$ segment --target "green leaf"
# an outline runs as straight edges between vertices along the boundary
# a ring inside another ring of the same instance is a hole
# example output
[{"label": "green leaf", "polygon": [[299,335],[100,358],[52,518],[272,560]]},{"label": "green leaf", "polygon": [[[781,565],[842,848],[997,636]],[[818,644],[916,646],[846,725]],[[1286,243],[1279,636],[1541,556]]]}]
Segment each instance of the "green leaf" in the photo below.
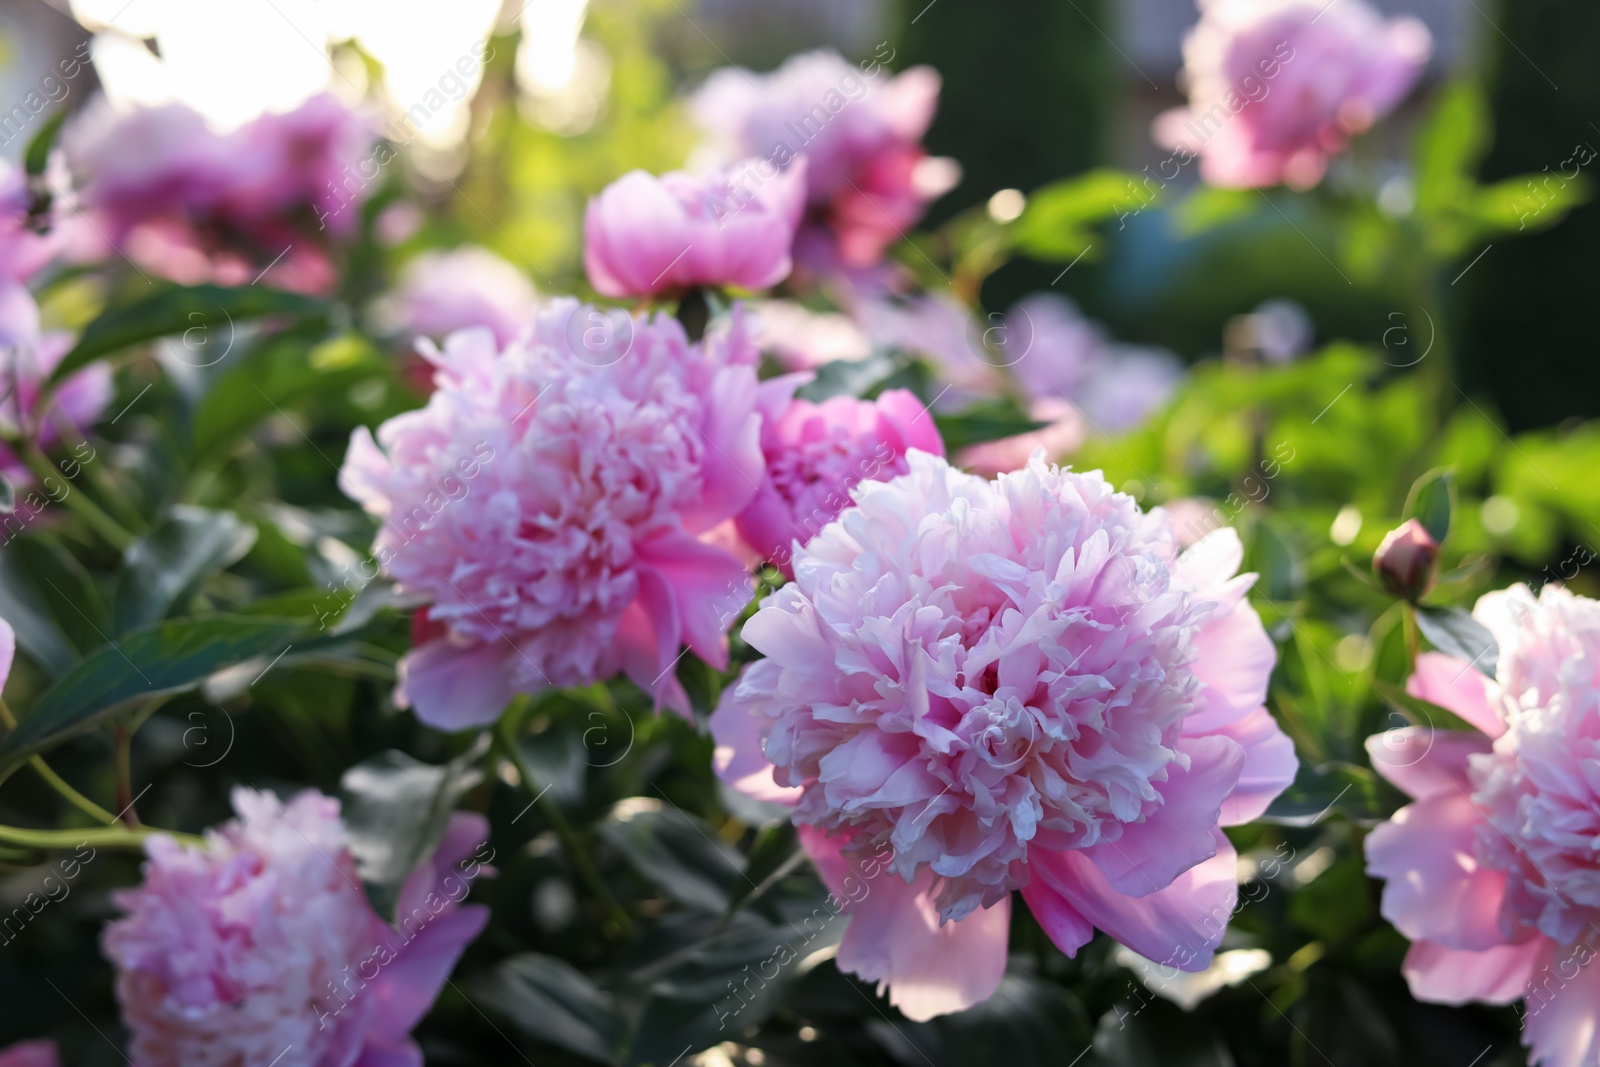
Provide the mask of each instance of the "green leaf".
[{"label": "green leaf", "polygon": [[245,523],[232,513],[181,505],[173,508],[170,518],[127,548],[114,600],[114,626],[119,634],[156,622],[193,594],[205,577],[237,560],[248,551],[256,536],[255,527]]},{"label": "green leaf", "polygon": [[1337,812],[1357,820],[1373,820],[1385,818],[1397,808],[1399,793],[1367,768],[1339,761],[1332,761],[1318,767],[1302,761],[1295,780],[1270,806],[1260,821],[1298,827],[1314,826]]},{"label": "green leaf", "polygon": [[1433,111],[1419,130],[1414,150],[1417,212],[1425,218],[1459,207],[1464,193],[1474,185],[1472,175],[1488,146],[1490,122],[1488,104],[1481,87],[1474,81],[1461,78],[1437,94]]},{"label": "green leaf", "polygon": [[0,514],[9,515],[14,513],[16,500],[14,487],[9,477],[0,472]]},{"label": "green leaf", "polygon": [[32,586],[38,595],[38,601],[54,621],[57,629],[69,639],[79,654],[103,647],[108,641],[109,619],[104,600],[89,573],[52,534],[35,533],[12,543],[8,551],[17,557],[20,577]]},{"label": "green leaf", "polygon": [[49,675],[55,677],[65,673],[77,658],[77,653],[71,643],[55,622],[49,606],[39,593],[20,556],[6,548],[0,546],[0,616],[12,625],[15,632],[17,645]]},{"label": "green leaf", "polygon": [[[1063,1048],[1081,1049],[1088,1035],[1088,1023],[1081,1006],[1061,986],[1023,974],[1006,974],[995,994],[967,1010],[937,1017],[926,1023],[889,1026],[875,1019],[868,1025],[875,1040],[901,1064],[932,1062],[938,1064],[1004,1064],[1008,1067],[1063,1067],[1071,1062],[1072,1054],[1062,1055]],[[1170,1060],[1150,1061],[1165,1066]],[[1087,1058],[1080,1067],[1089,1067]]]},{"label": "green leaf", "polygon": [[1496,669],[1499,651],[1496,641],[1491,632],[1463,609],[1456,607],[1419,606],[1415,609],[1417,622],[1422,635],[1438,650],[1470,664],[1482,673],[1492,678]]},{"label": "green leaf", "polygon": [[52,372],[52,381],[59,381],[97,358],[168,336],[180,336],[194,366],[213,366],[232,355],[240,323],[274,314],[304,319],[324,311],[323,302],[302,295],[277,291],[256,285],[239,288],[202,285],[192,287],[166,286],[132,304],[107,310],[86,326],[75,346]]},{"label": "green leaf", "polygon": [[1109,169],[1097,169],[1041,188],[1028,197],[1026,209],[1015,225],[1015,234],[1018,248],[1029,255],[1046,260],[1070,260],[1086,252],[1092,243],[1094,234],[1087,227],[1110,218],[1135,213],[1157,202],[1160,194],[1131,173]]},{"label": "green leaf", "polygon": [[193,688],[219,670],[282,651],[305,629],[301,621],[223,615],[175,620],[132,633],[88,656],[45,693],[0,747],[0,767],[7,767],[91,726],[135,701]]},{"label": "green leaf", "polygon": [[474,987],[483,1003],[535,1040],[608,1064],[619,1063],[618,1052],[624,1025],[611,997],[564,960],[535,953],[523,953],[506,959]]},{"label": "green leaf", "polygon": [[1262,196],[1254,190],[1225,188],[1202,185],[1173,208],[1171,215],[1179,235],[1185,238],[1192,238],[1229,223],[1248,217],[1262,206]]},{"label": "green leaf", "polygon": [[1522,174],[1478,189],[1464,206],[1464,213],[1477,224],[1477,230],[1486,236],[1546,229],[1558,223],[1590,198],[1591,186],[1585,175],[1577,174],[1570,178],[1557,174]]},{"label": "green leaf", "polygon": [[1094,1047],[1099,1064],[1109,1067],[1232,1067],[1235,1062],[1227,1047],[1204,1018],[1185,1013],[1136,982],[1130,983],[1119,1003],[1101,1017],[1094,1040]]},{"label": "green leaf", "polygon": [[1403,515],[1405,519],[1416,518],[1435,541],[1442,544],[1449,533],[1455,501],[1454,474],[1450,468],[1438,468],[1425,474],[1414,483],[1409,492]]},{"label": "green leaf", "polygon": [[946,447],[952,453],[973,445],[1032,432],[1050,424],[1033,419],[1010,401],[982,401],[956,414],[933,416]]},{"label": "green leaf", "polygon": [[30,178],[43,175],[48,165],[49,158],[64,123],[70,112],[68,108],[62,107],[57,110],[33,138],[29,141],[24,154],[25,169]]},{"label": "green leaf", "polygon": [[438,848],[460,795],[482,780],[477,767],[490,741],[485,732],[467,752],[443,766],[423,763],[400,751],[389,750],[347,770],[341,779],[344,819],[349,832],[350,848],[375,911],[387,919],[394,916],[402,887],[411,874]]},{"label": "green leaf", "polygon": [[618,802],[600,826],[601,835],[646,879],[672,899],[689,907],[718,912],[727,909],[735,880],[742,876],[743,862],[738,852],[718,841],[714,832],[705,822],[674,807],[666,808],[654,798],[634,797]]},{"label": "green leaf", "polygon": [[1372,683],[1374,689],[1386,703],[1411,724],[1440,730],[1461,731],[1481,731],[1448,709],[1412,695],[1402,687],[1382,679],[1374,679]]}]

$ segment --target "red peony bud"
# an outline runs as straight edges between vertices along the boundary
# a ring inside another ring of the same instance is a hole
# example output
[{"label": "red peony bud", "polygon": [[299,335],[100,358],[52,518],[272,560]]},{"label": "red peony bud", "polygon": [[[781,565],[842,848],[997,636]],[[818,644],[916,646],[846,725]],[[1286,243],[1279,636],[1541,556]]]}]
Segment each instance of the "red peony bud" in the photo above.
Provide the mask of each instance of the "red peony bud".
[{"label": "red peony bud", "polygon": [[1433,584],[1439,553],[1439,544],[1418,520],[1410,519],[1386,535],[1374,556],[1373,567],[1379,579],[1390,592],[1409,601],[1414,601],[1423,595]]}]

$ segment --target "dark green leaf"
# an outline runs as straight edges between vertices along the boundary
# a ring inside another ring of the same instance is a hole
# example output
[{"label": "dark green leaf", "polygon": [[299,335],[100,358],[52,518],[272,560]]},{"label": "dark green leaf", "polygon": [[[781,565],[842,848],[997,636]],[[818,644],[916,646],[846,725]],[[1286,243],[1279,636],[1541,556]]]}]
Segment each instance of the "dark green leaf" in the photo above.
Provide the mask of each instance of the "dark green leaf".
[{"label": "dark green leaf", "polygon": [[[1015,1067],[1063,1067],[1085,1046],[1089,1029],[1081,1006],[1062,988],[1023,974],[1007,974],[994,995],[967,1010],[917,1024],[893,1024],[871,1017],[867,1026],[875,1040],[902,1064],[967,1064],[992,1063]],[[1064,1056],[1063,1049],[1076,1050]]]},{"label": "dark green leaf", "polygon": [[191,596],[205,577],[233,562],[246,552],[255,539],[255,528],[241,521],[233,513],[180,505],[174,508],[169,518],[127,549],[114,601],[114,623],[116,632],[120,634],[160,620]]},{"label": "dark green leaf", "polygon": [[1415,151],[1416,201],[1418,213],[1426,217],[1460,205],[1462,194],[1473,185],[1472,174],[1489,143],[1489,110],[1482,88],[1472,79],[1459,79],[1437,94],[1431,115],[1418,132]]},{"label": "dark green leaf", "polygon": [[817,370],[815,378],[798,390],[797,395],[814,403],[837,395],[862,396],[869,394],[873,388],[901,369],[903,362],[882,351],[878,351],[861,360],[839,360],[825,364]]},{"label": "dark green leaf", "polygon": [[1405,507],[1404,518],[1418,520],[1435,541],[1442,544],[1449,533],[1455,500],[1454,477],[1450,468],[1439,468],[1425,474],[1412,485]]},{"label": "dark green leaf", "polygon": [[475,987],[485,1006],[500,1014],[529,1037],[603,1063],[616,1064],[623,1024],[611,997],[564,960],[545,955],[526,953],[507,958]]},{"label": "dark green leaf", "polygon": [[49,159],[61,129],[70,112],[68,108],[63,107],[58,109],[28,143],[24,156],[26,173],[31,177],[43,175],[48,165]]},{"label": "dark green leaf", "polygon": [[483,734],[469,751],[444,766],[424,763],[396,750],[387,751],[346,771],[340,782],[345,798],[343,810],[353,854],[375,910],[386,918],[393,917],[403,883],[438,846],[443,838],[460,795],[482,779],[476,765],[488,747],[488,734]]},{"label": "dark green leaf", "polygon": [[1444,707],[1411,695],[1402,687],[1381,679],[1374,679],[1372,684],[1374,689],[1390,707],[1412,725],[1441,730],[1460,730],[1475,731],[1479,729]]},{"label": "dark green leaf", "polygon": [[110,309],[91,322],[81,334],[76,345],[53,371],[52,381],[59,381],[97,358],[164,337],[179,336],[194,366],[214,366],[232,353],[241,323],[271,315],[312,316],[324,309],[321,302],[302,295],[276,291],[256,285],[238,288],[203,285],[191,287],[168,286],[130,305]]},{"label": "dark green leaf", "polygon": [[15,490],[10,478],[0,472],[0,514],[10,515],[14,512],[16,503]]},{"label": "dark green leaf", "polygon": [[742,876],[743,862],[738,852],[717,841],[714,831],[704,822],[673,807],[665,807],[656,799],[636,797],[619,802],[600,826],[601,834],[639,873],[668,896],[686,906],[719,912],[727,908],[734,881]]},{"label": "dark green leaf", "polygon": [[16,541],[7,551],[16,554],[23,579],[32,585],[60,632],[67,636],[79,653],[89,652],[106,644],[110,627],[106,606],[91,576],[63,545],[50,534],[36,533]]},{"label": "dark green leaf", "polygon": [[1422,634],[1438,650],[1470,664],[1482,673],[1492,678],[1496,669],[1499,652],[1496,640],[1489,630],[1461,608],[1420,606],[1415,609],[1418,626]]},{"label": "dark green leaf", "polygon": [[1398,792],[1378,778],[1370,769],[1336,761],[1317,768],[1302,760],[1296,779],[1270,806],[1260,821],[1300,827],[1314,825],[1336,812],[1357,820],[1374,820],[1387,817],[1398,805]]},{"label": "dark green leaf", "polygon": [[1043,428],[1049,424],[1031,418],[1012,403],[1003,400],[976,404],[956,414],[934,416],[948,452],[954,452],[973,445],[1027,433]]},{"label": "dark green leaf", "polygon": [[9,547],[0,547],[0,614],[14,629],[18,646],[53,678],[65,673],[77,658],[77,652],[55,622],[50,608],[37,589],[20,556],[12,552]]},{"label": "dark green leaf", "polygon": [[1203,1018],[1182,1012],[1175,1006],[1161,999],[1134,981],[1122,1000],[1101,1018],[1094,1040],[1095,1051],[1103,1067],[1233,1067],[1234,1061],[1227,1048]]},{"label": "dark green leaf", "polygon": [[91,654],[48,690],[0,747],[0,767],[8,766],[87,728],[134,701],[193,688],[219,670],[283,651],[304,629],[303,621],[231,616],[214,616],[171,621],[136,632]]}]

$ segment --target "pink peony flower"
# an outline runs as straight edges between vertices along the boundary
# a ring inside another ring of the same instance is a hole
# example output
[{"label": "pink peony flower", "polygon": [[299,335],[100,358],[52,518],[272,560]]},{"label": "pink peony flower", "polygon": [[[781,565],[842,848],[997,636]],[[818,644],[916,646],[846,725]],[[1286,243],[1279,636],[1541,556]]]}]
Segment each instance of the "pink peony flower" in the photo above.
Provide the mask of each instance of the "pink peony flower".
[{"label": "pink peony flower", "polygon": [[274,1062],[280,1067],[344,1067],[351,1064],[420,1064],[422,1055],[408,1035],[434,1001],[459,956],[488,920],[487,907],[459,905],[471,881],[462,863],[486,838],[488,824],[480,815],[456,814],[434,859],[414,872],[402,890],[398,928],[392,928],[370,907],[351,858],[337,800],[307,791],[283,807],[272,794],[240,788],[232,796],[238,818],[208,832],[205,848],[184,846],[163,835],[149,839],[143,885],[113,896],[125,915],[105,928],[103,949],[117,970],[116,990],[136,1063],[208,1067]]},{"label": "pink peony flower", "polygon": [[870,340],[848,316],[834,312],[815,312],[796,302],[784,300],[768,300],[750,304],[756,318],[759,345],[763,351],[772,353],[779,363],[791,372],[814,370],[832,362],[843,361],[854,362],[866,359],[872,352]]},{"label": "pink peony flower", "polygon": [[940,87],[939,75],[929,67],[916,67],[892,78],[874,63],[870,74],[827,50],[793,56],[768,76],[730,67],[714,73],[692,100],[691,109],[711,140],[710,151],[723,160],[755,156],[779,167],[789,167],[796,158],[805,156],[808,211],[802,240],[818,240],[844,267],[858,268],[876,265],[889,245],[898,240],[921,219],[927,205],[959,182],[959,168],[949,159],[929,157],[920,142],[932,121]]},{"label": "pink peony flower", "polygon": [[804,162],[784,171],[761,160],[747,160],[734,167],[702,176],[675,171],[656,178],[642,171],[629,172],[590,201],[585,218],[585,268],[592,286],[601,294],[615,298],[651,295],[700,285],[763,289],[781,282],[791,270],[791,248],[805,197]]},{"label": "pink peony flower", "polygon": [[12,1045],[0,1051],[0,1067],[60,1067],[60,1060],[54,1043],[46,1040],[24,1042]]},{"label": "pink peony flower", "polygon": [[1595,786],[1600,746],[1600,603],[1547,585],[1536,599],[1524,585],[1482,596],[1473,614],[1495,637],[1500,652],[1493,681],[1443,653],[1422,654],[1407,689],[1414,695],[1446,708],[1476,728],[1468,732],[1409,726],[1367,739],[1374,768],[1413,799],[1367,838],[1368,872],[1385,880],[1381,913],[1413,942],[1402,969],[1415,997],[1454,1005],[1476,1000],[1499,1004],[1523,1000],[1523,1040],[1541,1067],[1588,1067],[1600,1058],[1600,968],[1591,965],[1600,937],[1600,793]]},{"label": "pink peony flower", "polygon": [[743,563],[701,537],[746,508],[764,475],[758,408],[766,394],[795,387],[792,379],[759,387],[742,310],[736,308],[731,328],[692,346],[677,322],[665,316],[632,318],[560,299],[541,310],[531,333],[499,352],[488,330],[464,331],[422,351],[437,367],[434,392],[425,408],[390,419],[377,434],[356,430],[339,481],[344,490],[382,520],[374,560],[404,588],[431,596],[428,618],[449,632],[411,651],[401,663],[401,696],[428,724],[450,729],[491,722],[515,693],[587,684],[622,673],[685,713],[688,703],[671,670],[683,643],[718,668],[726,664],[726,623],[749,601],[750,583]]},{"label": "pink peony flower", "polygon": [[[1244,595],[1254,576],[1234,577],[1243,551],[1229,529],[1179,555],[1162,512],[1144,513],[1100,478],[1032,462],[1026,470],[988,481],[956,471],[941,459],[913,451],[906,476],[856,487],[853,505],[794,556],[795,581],[763,600],[743,638],[767,657],[749,666],[712,716],[718,774],[753,797],[792,804],[806,846],[853,916],[838,952],[839,967],[888,987],[889,999],[915,1020],[965,1008],[993,993],[1005,968],[1011,894],[1016,889],[1050,937],[1071,956],[1101,929],[1142,955],[1191,971],[1207,967],[1235,903],[1235,855],[1219,827],[1253,819],[1292,780],[1297,766],[1292,747],[1263,704],[1276,652]],[[850,872],[887,855],[884,874],[846,894]]]},{"label": "pink peony flower", "polygon": [[865,480],[885,480],[907,472],[907,452],[912,449],[942,456],[945,450],[933,418],[913,393],[902,389],[887,390],[872,402],[841,395],[816,403],[795,399],[775,418],[764,419],[761,433],[767,473],[753,500],[737,518],[738,530],[750,547],[788,574],[793,544],[803,544],[834,519],[849,502],[851,489]]},{"label": "pink peony flower", "polygon": [[336,281],[328,253],[331,239],[349,237],[359,221],[359,204],[378,187],[382,166],[394,156],[385,144],[372,151],[377,129],[370,116],[322,95],[285,114],[269,114],[229,134],[217,134],[198,113],[177,104],[119,112],[102,100],[69,128],[63,138],[68,162],[83,184],[83,201],[103,255],[124,254],[141,268],[189,285],[207,281],[242,286],[265,274],[276,285],[307,292],[326,291]]},{"label": "pink peony flower", "polygon": [[532,324],[536,310],[535,286],[516,267],[487,249],[474,245],[443,251],[428,251],[404,264],[396,291],[384,301],[383,314],[397,330],[412,338],[425,337],[439,339],[458,330],[479,326],[490,328],[498,345],[505,346]]},{"label": "pink peony flower", "polygon": [[1351,136],[1366,130],[1402,100],[1419,76],[1431,52],[1431,37],[1422,22],[1410,17],[1386,20],[1363,0],[1327,4],[1314,0],[1200,0],[1202,18],[1185,39],[1184,50],[1189,106],[1159,115],[1153,131],[1157,142],[1201,158],[1201,175],[1212,184],[1230,187],[1257,187],[1286,183],[1300,189],[1319,183],[1331,157],[1344,150]]},{"label": "pink peony flower", "polygon": [[[40,404],[45,382],[73,346],[74,337],[68,333],[41,329],[39,308],[30,293],[19,284],[0,282],[0,393],[0,423],[10,430],[26,428],[40,447],[47,450],[61,441],[65,427],[81,433],[98,419],[113,397],[112,370],[103,362],[92,363],[58,383],[48,404]],[[19,483],[33,480],[29,468],[6,445],[0,445],[0,471]]]}]

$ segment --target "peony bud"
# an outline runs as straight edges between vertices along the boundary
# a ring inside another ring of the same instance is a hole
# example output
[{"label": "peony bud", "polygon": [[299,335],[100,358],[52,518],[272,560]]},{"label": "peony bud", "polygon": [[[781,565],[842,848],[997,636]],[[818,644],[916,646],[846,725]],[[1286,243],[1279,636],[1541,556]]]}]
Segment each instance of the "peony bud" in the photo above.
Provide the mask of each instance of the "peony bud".
[{"label": "peony bud", "polygon": [[1414,602],[1432,586],[1439,555],[1439,545],[1420,522],[1413,518],[1388,533],[1380,544],[1373,561],[1374,571],[1387,589],[1397,596]]}]

